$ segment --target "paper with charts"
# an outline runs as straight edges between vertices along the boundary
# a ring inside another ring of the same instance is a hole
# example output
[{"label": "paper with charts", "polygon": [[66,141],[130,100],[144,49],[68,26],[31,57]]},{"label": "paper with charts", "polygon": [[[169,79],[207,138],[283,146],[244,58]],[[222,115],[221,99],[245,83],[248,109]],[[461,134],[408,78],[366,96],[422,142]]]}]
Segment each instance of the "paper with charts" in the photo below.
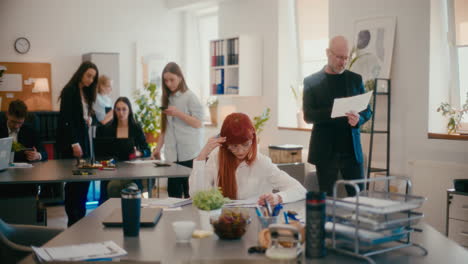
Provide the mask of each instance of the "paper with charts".
[{"label": "paper with charts", "polygon": [[372,91],[369,91],[369,92],[362,94],[354,96],[341,98],[337,98],[334,100],[333,107],[331,115],[331,118],[346,116],[346,113],[351,111],[360,112],[367,108],[369,102],[372,95]]}]

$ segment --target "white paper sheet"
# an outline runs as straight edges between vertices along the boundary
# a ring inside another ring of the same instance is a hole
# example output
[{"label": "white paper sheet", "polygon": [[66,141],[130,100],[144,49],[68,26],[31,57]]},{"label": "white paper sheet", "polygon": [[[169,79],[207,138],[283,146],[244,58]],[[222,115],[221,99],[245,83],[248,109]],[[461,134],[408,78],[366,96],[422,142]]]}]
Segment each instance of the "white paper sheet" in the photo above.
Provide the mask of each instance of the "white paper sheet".
[{"label": "white paper sheet", "polygon": [[127,252],[112,241],[104,241],[106,242],[83,244],[66,246],[56,247],[31,247],[41,261],[73,261],[88,260],[104,258],[111,258],[126,255]]},{"label": "white paper sheet", "polygon": [[147,159],[149,160],[137,160],[125,161],[125,163],[136,164],[149,164],[153,163],[153,164],[157,161],[153,160]]},{"label": "white paper sheet", "polygon": [[372,91],[362,94],[354,96],[342,98],[338,98],[334,100],[333,109],[332,108],[331,118],[346,116],[345,114],[348,112],[352,111],[359,112],[367,108],[369,102],[372,95]]},{"label": "white paper sheet", "polygon": [[0,91],[5,92],[20,92],[23,90],[22,87],[22,74],[4,74],[2,78],[2,82],[0,84]]}]

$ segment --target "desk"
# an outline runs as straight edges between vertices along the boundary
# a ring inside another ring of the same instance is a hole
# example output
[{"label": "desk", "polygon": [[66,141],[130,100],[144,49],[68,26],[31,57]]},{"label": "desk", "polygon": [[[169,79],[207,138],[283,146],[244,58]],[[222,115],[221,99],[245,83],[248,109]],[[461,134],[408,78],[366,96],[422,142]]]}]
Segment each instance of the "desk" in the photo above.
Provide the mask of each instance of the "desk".
[{"label": "desk", "polygon": [[[81,181],[107,180],[126,179],[147,179],[150,185],[154,178],[168,178],[187,177],[191,174],[191,169],[177,164],[173,164],[169,167],[156,167],[152,164],[131,164],[123,162],[117,164],[117,170],[103,170],[93,169],[94,175],[73,175],[71,170],[76,169],[76,160],[72,159],[66,159],[64,160],[49,160],[49,161],[33,163],[33,168],[24,168],[8,169],[0,173],[0,184],[31,183],[43,183],[58,182]],[[151,187],[148,194],[151,196]]]},{"label": "desk", "polygon": [[[104,218],[111,213],[113,209],[120,207],[120,200],[112,198],[52,240],[44,246],[56,246],[112,240],[125,249],[129,254],[120,259],[144,261],[160,261],[164,264],[185,263],[273,263],[262,255],[246,253],[249,247],[255,245],[257,240],[256,233],[258,223],[253,217],[255,213],[251,212],[253,221],[248,228],[247,232],[242,239],[232,241],[218,240],[216,236],[202,239],[192,239],[190,243],[184,244],[176,244],[171,222],[183,219],[192,219],[198,223],[199,217],[197,210],[189,206],[185,206],[182,211],[165,211],[157,226],[152,228],[141,228],[139,237],[134,238],[124,237],[121,228],[104,228],[101,222]],[[378,263],[409,263],[413,264],[424,263],[434,264],[447,263],[465,263],[468,258],[468,251],[449,240],[430,226],[422,224],[423,233],[414,234],[414,240],[427,248],[428,256],[422,256],[420,250],[414,247],[390,252],[372,258]],[[367,263],[363,260],[343,255],[338,255],[330,252],[326,258],[303,261],[303,263]],[[304,206],[304,200],[287,206],[292,209]],[[35,260],[30,256],[19,263],[24,264],[33,264]]]}]

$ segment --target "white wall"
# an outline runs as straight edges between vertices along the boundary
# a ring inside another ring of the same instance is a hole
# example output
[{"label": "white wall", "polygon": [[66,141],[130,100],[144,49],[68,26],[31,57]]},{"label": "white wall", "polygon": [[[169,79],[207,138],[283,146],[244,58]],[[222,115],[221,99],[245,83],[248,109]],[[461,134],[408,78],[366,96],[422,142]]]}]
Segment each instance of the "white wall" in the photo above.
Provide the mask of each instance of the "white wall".
[{"label": "white wall", "polygon": [[[57,98],[61,90],[71,77],[81,62],[81,54],[91,52],[120,52],[120,86],[122,96],[132,96],[132,90],[135,86],[136,62],[135,56],[137,42],[153,43],[155,53],[164,53],[169,60],[180,61],[183,40],[181,15],[177,12],[166,9],[164,0],[102,0],[98,1],[92,0],[69,1],[53,0],[0,0],[0,61],[23,62],[49,62],[52,66],[52,100],[54,104],[54,110],[58,109]],[[25,36],[31,41],[31,49],[26,55],[19,55],[14,50],[13,45],[15,38]]]},{"label": "white wall", "polygon": [[234,36],[243,34],[259,36],[262,40],[263,44],[263,68],[257,73],[263,76],[262,86],[263,92],[263,96],[259,97],[230,97],[228,98],[220,97],[220,109],[225,108],[239,112],[243,112],[251,116],[259,115],[267,106],[271,108],[271,112],[272,118],[267,122],[265,130],[260,136],[261,149],[275,141],[277,120],[277,115],[278,73],[278,0],[237,0],[235,1],[225,1],[220,3],[219,8],[219,37],[221,38]]},{"label": "white wall", "polygon": [[431,1],[423,0],[395,0],[391,1],[381,0],[330,0],[330,35],[342,34],[350,38],[353,31],[353,21],[360,18],[380,16],[397,16],[397,22],[392,67],[392,117],[391,128],[392,132],[391,143],[391,169],[395,175],[408,175],[408,161],[419,160],[450,161],[457,163],[468,163],[468,141],[459,141],[437,140],[427,138],[428,126],[428,111],[430,79],[430,62],[437,64],[437,61],[430,61],[430,23],[431,11],[430,7]]}]

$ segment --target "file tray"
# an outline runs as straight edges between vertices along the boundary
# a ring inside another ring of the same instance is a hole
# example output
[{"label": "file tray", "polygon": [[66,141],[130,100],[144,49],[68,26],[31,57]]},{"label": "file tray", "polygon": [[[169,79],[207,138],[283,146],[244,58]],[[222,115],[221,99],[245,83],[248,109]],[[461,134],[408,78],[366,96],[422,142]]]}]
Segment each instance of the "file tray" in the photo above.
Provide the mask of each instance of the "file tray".
[{"label": "file tray", "polygon": [[329,206],[333,206],[335,204],[336,208],[356,209],[358,205],[359,213],[364,212],[378,214],[389,214],[404,211],[415,209],[421,207],[426,198],[419,196],[387,192],[376,192],[362,191],[358,196],[352,197],[348,197],[341,199],[336,199],[334,204],[334,199],[330,197],[326,201]]},{"label": "file tray", "polygon": [[[360,229],[358,231],[358,240],[359,245],[364,246],[371,246],[399,240],[404,239],[413,229],[409,228],[405,228],[401,227],[403,228],[399,228],[382,232],[377,232]],[[355,232],[355,227],[353,227],[337,223],[335,225],[336,238],[343,242],[356,243]],[[333,222],[326,222],[325,228],[327,233],[327,237],[331,237],[333,229]]]},{"label": "file tray", "polygon": [[[359,221],[356,221],[357,217],[355,213],[348,210],[336,209],[335,214],[335,221],[338,223],[350,226],[354,226],[358,225],[359,227],[367,230],[376,231],[381,231],[391,229],[395,229],[400,227],[416,225],[424,215],[422,213],[409,211],[407,212],[400,212],[389,214],[375,214],[359,213]],[[330,218],[331,221],[333,221],[332,213],[330,209],[328,209],[327,214]]]}]

